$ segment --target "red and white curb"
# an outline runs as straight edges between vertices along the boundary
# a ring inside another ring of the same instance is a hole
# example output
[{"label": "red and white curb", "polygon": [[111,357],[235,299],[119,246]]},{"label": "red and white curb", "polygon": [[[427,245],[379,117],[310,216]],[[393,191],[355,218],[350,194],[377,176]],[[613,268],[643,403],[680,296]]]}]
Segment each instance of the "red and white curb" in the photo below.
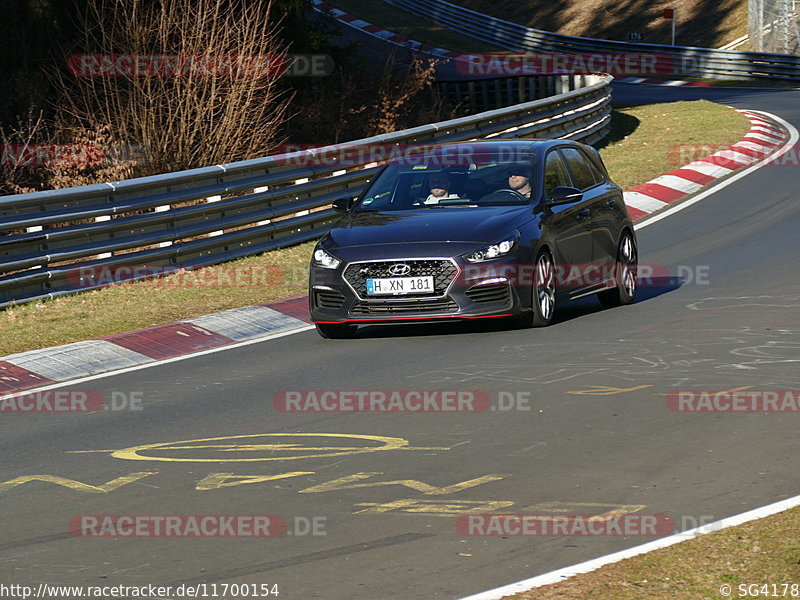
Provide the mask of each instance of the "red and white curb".
[{"label": "red and white curb", "polygon": [[99,339],[82,341],[59,346],[28,351],[0,358],[0,397],[27,389],[114,371],[130,369],[151,363],[158,363],[181,357],[309,328],[310,320],[307,296],[261,305],[232,309],[173,323],[115,334]]},{"label": "red and white curb", "polygon": [[617,80],[622,83],[643,84],[656,85],[674,87],[713,87],[713,84],[708,82],[697,82],[681,80],[666,80],[653,78],[631,77],[628,77]]},{"label": "red and white curb", "polygon": [[735,109],[751,121],[751,128],[742,140],[728,148],[696,161],[690,163],[668,174],[663,175],[624,193],[625,202],[632,220],[637,221],[678,201],[696,192],[705,186],[736,171],[752,165],[766,157],[784,143],[786,133],[780,126],[758,113],[752,111]]},{"label": "red and white curb", "polygon": [[377,25],[368,22],[356,16],[339,9],[322,0],[312,0],[312,7],[319,12],[331,16],[345,25],[359,30],[371,36],[387,42],[437,56],[448,57],[459,57],[461,53],[413,40]]}]

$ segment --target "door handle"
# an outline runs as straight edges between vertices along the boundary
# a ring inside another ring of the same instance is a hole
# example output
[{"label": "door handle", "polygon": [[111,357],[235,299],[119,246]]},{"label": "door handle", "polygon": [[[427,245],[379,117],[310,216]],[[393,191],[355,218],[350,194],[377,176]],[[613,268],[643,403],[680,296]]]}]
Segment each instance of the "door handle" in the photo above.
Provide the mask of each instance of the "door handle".
[{"label": "door handle", "polygon": [[614,207],[616,204],[616,200],[612,198],[608,198],[610,199],[607,199],[607,203],[609,206]]},{"label": "door handle", "polygon": [[590,210],[587,208],[585,208],[578,211],[578,215],[581,217],[588,217],[590,213]]}]

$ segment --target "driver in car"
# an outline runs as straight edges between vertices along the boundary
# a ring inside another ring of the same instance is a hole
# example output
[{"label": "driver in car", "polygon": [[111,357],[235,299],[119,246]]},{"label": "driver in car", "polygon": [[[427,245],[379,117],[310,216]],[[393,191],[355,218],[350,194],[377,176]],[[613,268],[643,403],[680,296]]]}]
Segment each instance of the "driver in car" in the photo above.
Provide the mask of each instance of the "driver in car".
[{"label": "driver in car", "polygon": [[448,174],[444,172],[430,174],[429,183],[430,195],[421,203],[426,205],[433,204],[438,204],[440,200],[445,199],[459,198],[458,194],[451,194],[449,191],[451,187],[452,183]]},{"label": "driver in car", "polygon": [[508,184],[509,188],[521,194],[526,198],[530,198],[532,190],[530,183],[530,168],[526,165],[511,165],[508,169]]}]

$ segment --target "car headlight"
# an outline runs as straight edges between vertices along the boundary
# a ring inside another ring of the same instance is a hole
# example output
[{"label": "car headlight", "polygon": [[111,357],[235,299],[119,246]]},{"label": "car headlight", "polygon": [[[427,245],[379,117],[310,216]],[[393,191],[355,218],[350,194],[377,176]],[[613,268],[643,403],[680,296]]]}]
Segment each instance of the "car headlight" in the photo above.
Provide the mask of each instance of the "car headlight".
[{"label": "car headlight", "polygon": [[336,269],[342,262],[321,248],[317,248],[314,252],[313,257],[313,265],[329,269]]},{"label": "car headlight", "polygon": [[464,259],[472,263],[483,262],[496,259],[510,254],[514,249],[519,238],[518,232],[514,232],[513,234],[496,243],[490,244],[478,250],[463,255]]}]

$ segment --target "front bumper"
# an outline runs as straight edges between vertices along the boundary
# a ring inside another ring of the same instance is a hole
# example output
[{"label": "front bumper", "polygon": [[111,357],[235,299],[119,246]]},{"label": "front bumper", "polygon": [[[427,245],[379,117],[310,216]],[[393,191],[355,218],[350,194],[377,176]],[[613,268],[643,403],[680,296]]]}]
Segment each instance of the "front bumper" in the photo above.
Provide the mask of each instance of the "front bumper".
[{"label": "front bumper", "polygon": [[[367,324],[396,324],[509,317],[521,314],[529,309],[521,300],[514,278],[497,274],[518,270],[511,260],[472,265],[459,258],[416,257],[412,259],[389,259],[354,261],[341,265],[336,269],[324,269],[311,265],[309,299],[311,318],[316,323]],[[365,278],[385,276],[385,267],[399,263],[409,264],[412,269],[408,276],[430,275],[434,277],[436,291],[428,294],[389,296],[370,296],[366,294]]]}]

